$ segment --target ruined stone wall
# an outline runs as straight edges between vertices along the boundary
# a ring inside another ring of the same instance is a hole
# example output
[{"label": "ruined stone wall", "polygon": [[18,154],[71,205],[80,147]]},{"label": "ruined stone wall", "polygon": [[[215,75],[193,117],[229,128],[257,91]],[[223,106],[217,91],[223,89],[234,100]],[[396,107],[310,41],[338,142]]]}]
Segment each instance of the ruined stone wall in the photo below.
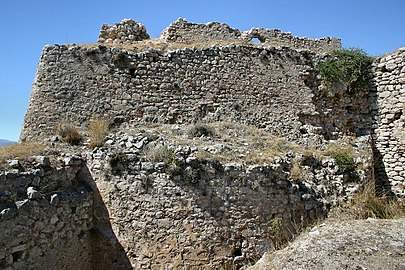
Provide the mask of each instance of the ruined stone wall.
[{"label": "ruined stone wall", "polygon": [[58,165],[50,163],[48,157],[40,156],[27,161],[11,160],[0,164],[0,260],[0,269],[92,269],[92,246],[90,232],[93,226],[93,201],[92,192],[88,190],[84,184],[80,182],[78,175],[82,167],[82,163],[70,158],[62,159]]},{"label": "ruined stone wall", "polygon": [[[204,151],[205,147],[195,146],[181,146],[147,130],[142,132],[123,132],[107,137],[106,145],[87,153],[88,164],[104,202],[111,216],[112,226],[134,269],[218,269],[237,268],[255,261],[266,251],[275,246],[275,230],[293,230],[326,214],[329,206],[337,201],[349,198],[368,177],[370,172],[359,170],[359,178],[355,180],[340,173],[332,158],[324,157],[319,161],[315,156],[298,157],[293,153],[276,158],[270,164],[248,165],[236,162],[224,163],[212,158],[199,158],[199,152]],[[302,174],[294,182],[291,171],[295,157],[302,161],[301,168]],[[372,155],[363,153],[361,161],[371,163]],[[150,159],[153,154],[160,153],[157,161]],[[368,149],[367,140],[357,143]],[[276,221],[280,222],[278,227],[271,224]],[[99,269],[108,269],[101,265]]]},{"label": "ruined stone wall", "polygon": [[284,46],[296,49],[308,50],[319,53],[326,53],[331,52],[335,50],[341,49],[341,39],[329,37],[317,39],[313,39],[302,37],[296,37],[289,33],[283,32],[277,29],[272,29],[254,28],[246,32],[243,32],[242,36],[247,40],[252,40],[252,38],[258,38],[260,42],[266,45],[275,46]]},{"label": "ruined stone wall", "polygon": [[153,50],[138,53],[101,45],[99,46],[46,46],[43,51],[33,86],[28,110],[25,119],[20,140],[34,140],[55,134],[55,128],[59,122],[69,121],[85,130],[89,119],[98,116],[107,116],[119,122],[134,123],[154,122],[167,123],[188,123],[205,119],[209,121],[232,120],[265,128],[275,134],[291,139],[296,139],[311,132],[320,134],[346,132],[367,127],[367,96],[348,97],[344,95],[321,103],[324,98],[318,89],[316,75],[312,71],[318,58],[316,54],[284,48],[260,48],[244,45],[214,46],[203,48],[186,48],[168,52]]},{"label": "ruined stone wall", "polygon": [[330,52],[341,48],[341,40],[336,38],[327,37],[325,38],[315,39],[296,37],[289,33],[283,32],[277,29],[252,28],[251,30],[242,32],[237,29],[232,28],[226,24],[222,23],[212,22],[205,24],[200,24],[187,22],[185,19],[178,19],[162,32],[160,39],[171,42],[190,43],[215,42],[227,41],[239,43],[242,42],[249,42],[254,38],[258,38],[263,45],[268,46],[284,46],[296,49],[308,50],[319,53]]},{"label": "ruined stone wall", "polygon": [[160,39],[171,42],[188,43],[204,42],[221,41],[240,41],[241,32],[237,29],[232,28],[224,23],[212,22],[205,24],[191,23],[186,20],[180,18],[168,26],[161,34]]},{"label": "ruined stone wall", "polygon": [[101,43],[106,43],[118,45],[127,44],[131,44],[137,41],[141,41],[150,38],[146,30],[145,26],[141,24],[130,19],[125,19],[120,22],[113,25],[108,25],[106,24],[102,25],[99,35],[98,42]]},{"label": "ruined stone wall", "polygon": [[400,196],[405,196],[405,121],[405,117],[404,113],[405,107],[405,48],[400,48],[399,50],[381,57],[374,62],[374,77],[376,88],[375,94],[377,98],[377,102],[374,107],[376,118],[375,140],[376,150],[376,156],[378,165],[379,177],[386,190],[391,190],[396,194]]}]

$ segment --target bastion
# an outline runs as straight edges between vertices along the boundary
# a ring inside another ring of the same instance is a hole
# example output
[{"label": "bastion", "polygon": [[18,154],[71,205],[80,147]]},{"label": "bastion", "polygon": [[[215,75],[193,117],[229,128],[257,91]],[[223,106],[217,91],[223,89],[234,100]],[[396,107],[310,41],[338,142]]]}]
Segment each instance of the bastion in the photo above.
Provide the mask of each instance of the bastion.
[{"label": "bastion", "polygon": [[[45,145],[45,150],[20,159],[10,157],[0,162],[0,228],[6,233],[1,235],[0,269],[19,269],[51,267],[61,269],[239,269],[255,262],[267,251],[290,238],[294,232],[326,216],[331,207],[349,201],[368,182],[375,182],[382,193],[400,197],[405,195],[403,116],[405,85],[404,49],[376,58],[370,70],[370,83],[355,93],[346,91],[326,92],[316,64],[329,58],[333,51],[341,49],[341,40],[331,37],[315,39],[297,37],[276,29],[253,28],[243,32],[223,23],[196,24],[180,18],[167,27],[157,39],[150,38],[145,26],[129,18],[114,25],[103,25],[96,44],[46,45],[42,51],[20,137],[20,143]],[[91,148],[89,124],[93,119],[108,119],[110,130],[101,144]],[[57,132],[58,127],[68,124],[83,136],[80,146],[69,146]],[[335,154],[343,152],[353,155],[350,168],[342,167]]]}]

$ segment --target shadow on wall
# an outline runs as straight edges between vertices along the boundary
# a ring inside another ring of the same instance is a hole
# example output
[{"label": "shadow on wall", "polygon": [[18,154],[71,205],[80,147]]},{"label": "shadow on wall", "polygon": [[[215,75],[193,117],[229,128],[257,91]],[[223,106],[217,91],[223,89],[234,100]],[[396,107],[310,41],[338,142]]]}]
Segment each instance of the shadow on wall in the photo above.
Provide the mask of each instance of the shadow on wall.
[{"label": "shadow on wall", "polygon": [[381,153],[377,148],[375,144],[375,140],[373,139],[372,149],[373,153],[374,161],[375,186],[376,191],[378,195],[391,197],[394,196],[394,195],[392,191],[392,187],[387,175],[385,166],[383,161],[383,157]]},{"label": "shadow on wall", "polygon": [[93,228],[91,232],[92,252],[92,265],[93,269],[102,270],[126,270],[133,269],[124,249],[118,240],[112,228],[108,211],[103,201],[96,184],[87,166],[83,166],[78,175],[78,179],[89,186],[93,192]]}]

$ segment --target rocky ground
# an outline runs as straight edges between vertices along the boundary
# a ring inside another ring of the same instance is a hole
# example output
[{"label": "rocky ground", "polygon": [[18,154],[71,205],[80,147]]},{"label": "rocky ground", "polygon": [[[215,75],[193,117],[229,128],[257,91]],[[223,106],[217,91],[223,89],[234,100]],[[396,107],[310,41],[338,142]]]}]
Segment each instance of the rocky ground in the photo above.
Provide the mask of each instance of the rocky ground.
[{"label": "rocky ground", "polygon": [[335,270],[346,269],[366,269],[370,270],[375,269],[394,269],[401,270],[405,269],[405,219],[387,220],[379,220],[370,218],[366,220],[355,220],[343,222],[336,220],[321,224],[301,236],[284,249],[273,253],[267,253],[253,266],[247,269],[253,270],[268,269],[303,269],[319,270],[322,269]]}]

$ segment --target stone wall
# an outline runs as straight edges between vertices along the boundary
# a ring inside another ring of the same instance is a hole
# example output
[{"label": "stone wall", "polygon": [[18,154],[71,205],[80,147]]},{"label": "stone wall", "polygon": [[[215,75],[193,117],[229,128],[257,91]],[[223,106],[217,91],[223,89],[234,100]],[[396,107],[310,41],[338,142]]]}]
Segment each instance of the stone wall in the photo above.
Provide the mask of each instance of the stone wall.
[{"label": "stone wall", "polygon": [[[134,269],[226,269],[237,268],[255,261],[266,251],[274,247],[275,231],[284,229],[292,231],[326,214],[330,206],[338,201],[348,199],[370,175],[369,167],[365,170],[358,170],[359,177],[357,180],[340,173],[336,164],[332,158],[324,157],[318,160],[314,155],[304,157],[291,153],[276,158],[269,164],[248,165],[236,162],[226,163],[210,158],[199,158],[199,153],[205,150],[204,146],[182,146],[164,137],[160,137],[150,129],[142,132],[122,132],[109,136],[104,146],[87,153],[88,164],[104,202],[111,216],[112,226]],[[292,175],[293,162],[299,162],[302,173],[294,182]],[[362,151],[361,162],[371,164],[371,153]],[[369,142],[360,140],[356,143],[369,150]],[[281,222],[276,228],[272,225],[275,220]],[[96,269],[109,269],[102,266]],[[198,141],[210,140],[202,138]]]},{"label": "stone wall", "polygon": [[48,157],[39,156],[31,158],[30,162],[21,162],[17,160],[13,160],[0,164],[0,247],[0,269],[92,269],[92,247],[90,231],[93,227],[93,199],[92,192],[80,180],[78,176],[82,166],[81,162],[71,158],[62,159],[59,165],[51,164]]},{"label": "stone wall", "polygon": [[387,190],[391,190],[396,194],[400,196],[405,196],[405,132],[404,134],[405,118],[404,112],[405,108],[405,48],[400,48],[399,50],[381,57],[374,62],[374,77],[376,88],[377,103],[374,109],[376,116],[375,142],[376,148],[376,155],[379,173],[378,177]]},{"label": "stone wall", "polygon": [[329,37],[317,39],[313,39],[302,37],[296,37],[289,33],[283,32],[277,29],[252,28],[250,31],[243,32],[242,36],[247,40],[251,40],[256,37],[262,43],[268,46],[284,46],[296,49],[304,50],[308,50],[319,53],[326,53],[331,52],[335,50],[342,49],[341,40],[337,38]]},{"label": "stone wall", "polygon": [[180,18],[174,22],[167,27],[161,34],[160,39],[171,42],[188,43],[206,42],[219,41],[240,41],[241,32],[237,29],[232,28],[228,25],[224,23],[210,22],[205,24],[191,23],[184,19]]},{"label": "stone wall", "polygon": [[240,43],[243,42],[249,42],[254,38],[258,38],[263,45],[268,46],[284,46],[296,49],[308,50],[319,53],[330,52],[341,48],[341,40],[336,38],[327,37],[327,38],[314,39],[295,37],[290,33],[283,32],[279,30],[275,29],[252,28],[251,30],[242,32],[237,29],[232,28],[226,24],[222,23],[212,22],[204,24],[191,23],[184,19],[178,19],[162,32],[160,39],[171,42],[190,43],[210,43],[223,41]]},{"label": "stone wall", "polygon": [[368,128],[368,107],[367,92],[351,97],[343,95],[328,99],[318,88],[319,82],[313,69],[319,57],[313,53],[285,48],[258,48],[246,45],[212,46],[204,48],[185,48],[167,52],[152,50],[137,53],[100,45],[101,46],[46,46],[43,51],[33,86],[30,100],[21,135],[21,140],[36,140],[54,134],[56,125],[61,122],[69,121],[85,129],[89,119],[96,116],[107,116],[118,121],[132,124],[149,122],[172,123],[189,123],[204,119],[210,121],[231,120],[266,128],[274,134],[291,139],[296,139],[314,132],[321,135],[346,133]]},{"label": "stone wall", "polygon": [[131,44],[137,41],[141,41],[150,38],[146,30],[145,26],[141,24],[130,19],[125,19],[120,22],[113,25],[108,25],[106,24],[102,25],[99,35],[98,42],[101,43],[105,43],[118,45],[127,44]]},{"label": "stone wall", "polygon": [[0,232],[0,269],[85,269],[118,269],[127,270],[132,268],[124,250],[116,238],[109,221],[109,215],[97,188],[85,163],[80,157],[70,154],[61,154],[57,157],[53,155],[47,156],[36,156],[12,160],[0,161]]}]

